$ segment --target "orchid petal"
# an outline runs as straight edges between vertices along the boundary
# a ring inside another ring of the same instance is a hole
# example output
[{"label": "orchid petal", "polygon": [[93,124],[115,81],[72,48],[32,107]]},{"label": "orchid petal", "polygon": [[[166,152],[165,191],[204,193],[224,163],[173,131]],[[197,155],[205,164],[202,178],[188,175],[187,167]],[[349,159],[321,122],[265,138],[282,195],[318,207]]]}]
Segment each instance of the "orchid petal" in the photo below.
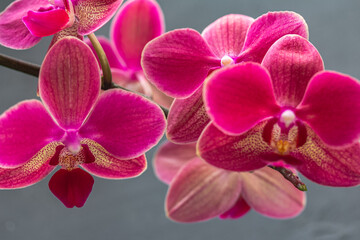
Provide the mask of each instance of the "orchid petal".
[{"label": "orchid petal", "polygon": [[0,189],[8,189],[21,188],[29,186],[34,184],[40,181],[46,177],[56,166],[49,165],[50,160],[56,152],[56,147],[60,145],[60,142],[51,142],[40,150],[38,153],[27,162],[20,166],[20,167],[8,169],[6,168],[0,168]]},{"label": "orchid petal", "polygon": [[210,123],[204,130],[198,142],[197,149],[198,155],[209,163],[217,167],[234,171],[249,171],[260,168],[268,164],[262,160],[262,156],[273,152],[273,150],[267,143],[263,141],[262,132],[268,121],[264,121],[242,135],[236,136],[230,136],[225,134]]},{"label": "orchid petal", "polygon": [[277,114],[281,110],[277,104],[274,95],[270,77],[267,71],[257,63],[248,63],[238,64],[233,66],[221,69],[213,73],[207,80],[204,87],[204,100],[207,111],[214,124],[227,134],[233,135],[237,135],[245,132],[262,120]]},{"label": "orchid petal", "polygon": [[152,84],[149,82],[147,82],[150,86],[152,94],[152,97],[153,101],[162,106],[169,109],[171,106],[174,100],[175,99],[167,95],[161,91]]},{"label": "orchid petal", "polygon": [[297,165],[296,167],[304,176],[317,183],[329,186],[344,187],[360,185],[360,143],[357,143],[349,147],[339,149],[326,146],[323,142],[310,127],[307,127],[307,140],[305,144],[291,152],[291,156],[301,161],[304,164]]},{"label": "orchid petal", "polygon": [[340,146],[348,145],[359,139],[360,133],[360,85],[357,80],[349,76],[335,72],[326,71],[316,74],[311,80],[306,91],[304,98],[296,110],[295,115],[302,120],[308,123],[315,132],[327,145]]},{"label": "orchid petal", "polygon": [[120,10],[113,20],[110,33],[111,39],[120,55],[124,60],[129,68],[135,71],[141,70],[140,60],[142,51],[147,42],[161,35],[165,30],[163,14],[160,7],[155,0],[133,0],[127,2]]},{"label": "orchid petal", "polygon": [[30,100],[21,102],[9,109],[0,116],[0,167],[17,167],[24,164],[37,154],[37,152],[51,142],[61,139],[64,133],[55,123],[42,104],[36,100]]},{"label": "orchid petal", "polygon": [[37,44],[41,39],[40,37],[33,36],[21,19],[26,15],[28,11],[35,11],[42,7],[50,5],[49,4],[48,0],[17,0],[8,6],[4,11],[0,13],[0,44],[10,48],[17,49],[25,49],[30,48]]},{"label": "orchid petal", "polygon": [[271,76],[274,89],[274,94],[279,105],[295,107],[301,102],[308,84],[313,75],[324,69],[322,58],[314,46],[305,39],[297,35],[286,35],[273,44],[263,59],[262,65],[267,68]]},{"label": "orchid petal", "polygon": [[235,219],[239,218],[243,216],[249,212],[251,208],[244,199],[240,194],[240,196],[239,198],[232,208],[223,213],[219,216],[222,219]]},{"label": "orchid petal", "polygon": [[65,169],[61,169],[56,172],[52,177],[49,182],[49,187],[52,193],[68,208],[72,208],[75,206],[79,208],[83,206],[91,192],[93,186],[94,180],[90,174],[79,168],[69,170]]},{"label": "orchid petal", "polygon": [[238,173],[222,170],[207,164],[197,157],[184,166],[173,180],[170,185],[166,200],[166,210],[169,218],[175,221],[182,222],[190,222],[203,221],[217,216],[224,212],[235,204],[240,194],[241,188],[241,182]]},{"label": "orchid petal", "polygon": [[48,49],[51,49],[54,44],[63,38],[68,37],[75,37],[82,41],[84,40],[84,37],[78,33],[78,22],[74,22],[74,24],[70,27],[65,28],[64,30],[60,31],[53,36],[52,40]]},{"label": "orchid petal", "polygon": [[242,173],[243,183],[243,189],[242,196],[253,209],[263,215],[274,218],[292,218],[300,214],[304,209],[306,202],[306,198],[305,193],[297,189],[279,173],[271,168],[266,167],[251,173]]},{"label": "orchid petal", "polygon": [[206,127],[210,120],[206,112],[202,96],[202,86],[198,90],[189,97],[184,99],[175,99],[169,111],[168,119],[167,132],[167,138],[171,141],[177,143],[188,143],[197,141],[202,131]]},{"label": "orchid petal", "polygon": [[76,14],[77,19],[78,17],[79,25],[78,32],[82,35],[87,35],[97,30],[110,20],[116,12],[123,1],[124,0],[72,0]]},{"label": "orchid petal", "polygon": [[239,55],[243,47],[247,31],[249,27],[254,20],[253,18],[244,15],[236,14],[229,14],[218,19],[205,28],[202,35],[213,51],[217,57],[221,58],[226,55],[235,58]]},{"label": "orchid petal", "polygon": [[156,87],[170,96],[183,98],[191,95],[201,85],[211,69],[215,67],[220,67],[220,60],[212,52],[208,45],[199,33],[192,29],[177,29],[164,34],[148,43],[145,47],[142,54],[142,66],[146,76]]},{"label": "orchid petal", "polygon": [[109,179],[120,179],[134,177],[138,176],[146,170],[147,164],[145,155],[142,155],[136,158],[127,160],[120,159],[114,156],[105,150],[102,146],[95,142],[89,139],[83,139],[80,143],[86,144],[91,152],[95,156],[95,161],[92,163],[86,163],[81,165],[85,170],[98,177]]},{"label": "orchid petal", "polygon": [[50,49],[45,58],[40,71],[39,82],[39,93],[45,105],[62,128],[69,129],[78,129],[88,114],[95,102],[100,91],[100,74],[99,67],[93,54],[88,46],[84,43],[76,38],[68,37],[60,40]]},{"label": "orchid petal", "polygon": [[103,147],[110,153],[122,159],[127,159],[137,157],[143,154],[152,147],[156,145],[162,136],[166,125],[164,115],[162,111],[158,106],[146,99],[138,95],[118,89],[111,89],[102,93],[91,114],[78,133],[84,138],[88,138],[94,140]]},{"label": "orchid petal", "polygon": [[167,184],[170,184],[171,180],[175,177],[176,173],[186,164],[191,160],[196,157],[196,144],[184,144],[180,145],[169,142],[164,142],[158,150],[154,157],[154,161],[153,162],[156,175],[159,179]]},{"label": "orchid petal", "polygon": [[285,11],[283,12],[270,12],[259,17],[255,20],[248,30],[247,35],[242,52],[235,62],[251,61],[260,63],[267,51],[274,42],[283,36],[289,34],[296,34],[308,39],[308,28],[306,23],[304,19],[298,14],[294,12]]}]

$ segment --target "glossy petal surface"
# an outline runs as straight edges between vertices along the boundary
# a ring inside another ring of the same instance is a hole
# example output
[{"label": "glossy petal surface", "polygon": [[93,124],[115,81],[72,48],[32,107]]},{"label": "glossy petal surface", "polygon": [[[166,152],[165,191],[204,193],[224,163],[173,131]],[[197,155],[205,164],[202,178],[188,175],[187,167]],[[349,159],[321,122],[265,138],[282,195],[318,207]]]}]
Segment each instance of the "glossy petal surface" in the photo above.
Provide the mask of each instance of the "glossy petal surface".
[{"label": "glossy petal surface", "polygon": [[165,142],[158,150],[154,157],[154,169],[157,177],[162,181],[169,184],[176,174],[183,166],[196,157],[196,148],[195,144],[182,144],[180,145],[169,142]]},{"label": "glossy petal surface", "polygon": [[88,145],[89,149],[95,158],[95,162],[91,163],[86,163],[81,165],[84,169],[96,176],[103,178],[112,179],[121,179],[126,178],[135,177],[139,175],[145,171],[147,166],[145,154],[136,158],[127,160],[120,159],[112,155],[108,152],[100,145],[93,141],[89,139],[84,139],[81,143]]},{"label": "glossy petal surface", "polygon": [[298,35],[286,35],[273,44],[263,59],[262,65],[267,68],[271,76],[275,95],[278,105],[296,107],[301,102],[308,84],[313,75],[324,69],[323,62],[320,55],[314,46],[304,38],[303,38]]},{"label": "glossy petal surface", "polygon": [[148,42],[154,38],[160,36],[165,30],[163,14],[160,7],[155,0],[132,0],[123,5],[121,9],[113,20],[110,33],[111,39],[120,55],[126,63],[127,67],[133,70],[141,70],[140,60],[142,51],[147,42]]},{"label": "glossy petal surface", "polygon": [[276,102],[274,95],[270,77],[267,71],[259,65],[254,63],[244,63],[216,71],[208,78],[204,86],[204,98],[206,109],[210,117],[213,121],[215,125],[228,134],[233,135],[244,133],[259,122],[278,113],[280,109]]},{"label": "glossy petal surface", "polygon": [[259,124],[244,134],[237,136],[230,136],[225,134],[210,123],[205,129],[200,137],[197,147],[198,155],[209,163],[217,167],[234,171],[251,171],[262,167],[267,164],[262,160],[262,156],[273,152],[273,150],[267,143],[263,141],[262,134],[263,129],[267,122],[266,121]]},{"label": "glossy petal surface", "polygon": [[58,170],[52,177],[49,182],[49,187],[52,193],[68,208],[72,208],[75,206],[80,208],[84,205],[87,199],[91,192],[94,181],[93,177],[90,174],[79,168],[76,168],[71,170],[63,169]]},{"label": "glossy petal surface", "polygon": [[218,19],[205,28],[202,35],[213,51],[217,57],[221,58],[226,55],[235,58],[239,55],[243,47],[247,31],[249,27],[254,20],[253,18],[244,15],[236,14],[229,14]]},{"label": "glossy petal surface", "polygon": [[266,216],[274,218],[288,218],[298,216],[304,208],[306,200],[305,197],[305,193],[297,189],[279,173],[272,169],[266,167],[251,173],[242,173],[243,183],[243,187],[242,196],[251,207],[258,212]]},{"label": "glossy petal surface", "polygon": [[259,17],[255,20],[248,30],[247,35],[242,52],[236,61],[237,62],[247,61],[251,61],[260,63],[267,51],[274,42],[283,36],[289,34],[296,34],[308,39],[308,28],[306,23],[304,19],[298,14],[293,12],[286,12],[270,12]]},{"label": "glossy petal surface", "polygon": [[49,161],[55,153],[56,146],[58,146],[60,142],[51,142],[40,150],[38,153],[27,162],[19,167],[15,168],[8,169],[4,168],[0,168],[0,189],[8,189],[21,188],[29,186],[34,184],[40,181],[48,175],[56,166],[49,165]]},{"label": "glossy petal surface", "polygon": [[169,218],[175,221],[184,222],[193,222],[207,220],[219,215],[234,205],[240,194],[241,188],[241,184],[238,173],[226,171],[211,166],[205,163],[201,159],[196,158],[183,167],[171,183],[166,200],[166,210]]},{"label": "glossy petal surface", "polygon": [[94,104],[100,91],[100,73],[97,61],[89,47],[84,43],[76,38],[68,37],[60,40],[55,44],[47,54],[41,67],[39,81],[39,93],[46,106],[61,127],[68,129],[75,129],[79,128]]},{"label": "glossy petal surface", "polygon": [[184,99],[175,99],[169,111],[169,114],[167,119],[168,123],[167,128],[167,138],[171,141],[177,143],[188,143],[197,141],[202,131],[206,127],[210,120],[206,112],[204,103],[203,102],[202,87],[201,87],[189,97]]},{"label": "glossy petal surface", "polygon": [[37,152],[51,142],[61,139],[61,138],[64,133],[55,123],[42,104],[36,100],[29,100],[21,102],[9,109],[0,116],[0,142],[1,146],[0,151],[0,163],[1,167],[17,167],[25,163],[35,156]]},{"label": "glossy petal surface", "polygon": [[211,68],[220,67],[220,60],[212,52],[209,46],[198,32],[192,29],[179,29],[168,32],[149,42],[145,47],[142,56],[142,67],[147,78],[160,90],[173,97],[183,98],[189,96],[201,85]]},{"label": "glossy petal surface", "polygon": [[295,113],[298,118],[308,123],[315,132],[327,145],[340,146],[348,145],[359,139],[360,133],[360,85],[357,80],[349,76],[334,72],[327,71],[316,74],[312,79],[309,84],[302,102],[299,105]]},{"label": "glossy petal surface", "polygon": [[127,159],[137,157],[143,154],[158,142],[162,136],[166,125],[164,115],[162,111],[158,106],[146,99],[138,95],[118,89],[112,89],[102,93],[86,123],[82,127],[79,132],[82,137],[91,139],[95,141],[103,147],[110,153],[120,158]]}]

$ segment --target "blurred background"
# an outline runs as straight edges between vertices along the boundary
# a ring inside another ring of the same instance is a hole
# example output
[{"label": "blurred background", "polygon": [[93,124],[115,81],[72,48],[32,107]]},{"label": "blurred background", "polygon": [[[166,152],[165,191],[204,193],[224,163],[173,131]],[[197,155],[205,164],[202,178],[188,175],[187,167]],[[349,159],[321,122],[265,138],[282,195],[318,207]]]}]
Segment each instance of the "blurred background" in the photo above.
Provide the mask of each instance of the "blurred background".
[{"label": "blurred background", "polygon": [[[333,188],[316,185],[302,178],[308,187],[306,209],[299,217],[289,220],[275,220],[266,218],[253,211],[239,220],[222,220],[216,219],[206,222],[194,224],[181,224],[170,221],[164,214],[164,202],[167,186],[156,179],[151,165],[154,149],[147,154],[149,165],[148,170],[138,178],[118,181],[113,181],[96,178],[92,193],[83,208],[66,209],[50,192],[47,185],[50,177],[35,185],[24,189],[0,191],[0,240],[20,239],[53,240],[79,239],[94,240],[121,239],[125,240],[142,239],[175,240],[194,239],[199,240],[226,239],[244,239],[248,240],[281,239],[358,240],[360,235],[360,188]],[[339,1],[335,0],[213,0],[157,0],[164,11],[167,31],[177,28],[189,27],[201,31],[214,20],[226,14],[237,13],[248,15],[255,18],[269,11],[290,10],[302,15],[309,26],[310,40],[318,49],[324,60],[326,69],[342,72],[360,79],[360,1],[356,0]],[[20,101],[36,97],[37,79],[33,77],[0,66],[0,113]],[[21,59],[41,64],[51,39],[47,38],[42,40],[37,46],[29,50],[17,51],[0,47],[0,52]],[[109,23],[95,34],[109,36]],[[4,10],[13,0],[0,0],[0,11]]]}]

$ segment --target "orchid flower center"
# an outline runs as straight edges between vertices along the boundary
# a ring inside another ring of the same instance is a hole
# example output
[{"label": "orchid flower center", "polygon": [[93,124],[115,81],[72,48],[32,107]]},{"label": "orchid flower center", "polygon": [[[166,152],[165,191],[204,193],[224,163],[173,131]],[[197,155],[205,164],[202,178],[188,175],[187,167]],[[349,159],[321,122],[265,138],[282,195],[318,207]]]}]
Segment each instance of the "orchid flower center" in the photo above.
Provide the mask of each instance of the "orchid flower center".
[{"label": "orchid flower center", "polygon": [[221,62],[221,66],[223,67],[231,65],[235,63],[233,59],[230,57],[226,55],[223,57],[222,56]]},{"label": "orchid flower center", "polygon": [[279,121],[284,124],[286,128],[289,128],[290,125],[294,123],[296,117],[293,111],[289,110],[287,110],[283,112],[280,117]]}]

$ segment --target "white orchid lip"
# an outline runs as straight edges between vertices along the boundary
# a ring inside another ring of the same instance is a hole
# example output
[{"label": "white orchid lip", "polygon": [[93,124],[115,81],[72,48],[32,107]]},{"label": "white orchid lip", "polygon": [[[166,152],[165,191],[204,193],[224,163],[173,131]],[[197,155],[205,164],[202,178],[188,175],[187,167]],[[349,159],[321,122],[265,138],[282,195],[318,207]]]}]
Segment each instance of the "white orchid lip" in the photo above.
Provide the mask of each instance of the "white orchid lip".
[{"label": "white orchid lip", "polygon": [[230,57],[226,55],[223,57],[222,57],[221,61],[221,65],[222,67],[231,65],[235,63],[233,59]]},{"label": "white orchid lip", "polygon": [[295,121],[296,117],[293,111],[291,110],[286,110],[281,114],[280,118],[280,122],[284,123],[285,127],[287,128]]}]

